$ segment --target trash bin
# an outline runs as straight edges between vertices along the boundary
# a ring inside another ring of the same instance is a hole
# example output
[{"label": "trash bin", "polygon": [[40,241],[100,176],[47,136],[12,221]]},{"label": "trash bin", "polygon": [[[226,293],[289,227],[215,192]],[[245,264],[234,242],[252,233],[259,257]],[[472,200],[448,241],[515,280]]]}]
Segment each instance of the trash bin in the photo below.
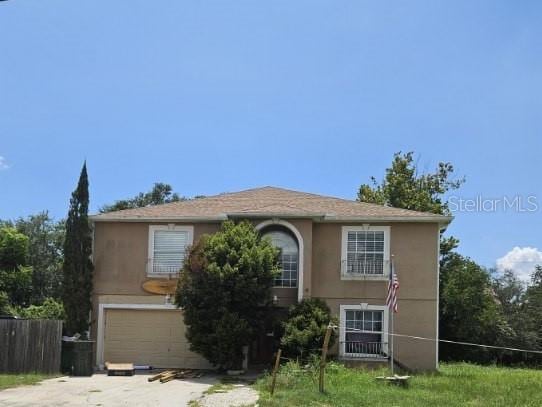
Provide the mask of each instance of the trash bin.
[{"label": "trash bin", "polygon": [[93,376],[93,347],[94,341],[82,340],[78,340],[76,341],[63,341],[62,348],[62,360],[61,365],[63,372],[68,373],[74,376]]},{"label": "trash bin", "polygon": [[73,368],[73,357],[74,341],[68,340],[62,340],[61,355],[61,372],[65,374],[72,374]]}]

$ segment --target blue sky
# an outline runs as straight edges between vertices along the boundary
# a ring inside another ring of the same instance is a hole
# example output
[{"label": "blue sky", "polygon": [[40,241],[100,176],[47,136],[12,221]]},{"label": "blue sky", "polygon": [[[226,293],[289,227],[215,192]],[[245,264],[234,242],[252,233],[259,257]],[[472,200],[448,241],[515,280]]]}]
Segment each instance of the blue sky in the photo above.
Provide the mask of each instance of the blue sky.
[{"label": "blue sky", "polygon": [[265,185],[273,185],[354,199],[358,186],[372,175],[381,177],[394,152],[415,150],[421,169],[432,170],[439,161],[450,161],[467,180],[457,197],[492,199],[535,196],[540,210],[525,213],[503,208],[490,212],[458,212],[449,231],[461,239],[461,251],[488,267],[516,247],[516,267],[542,259],[542,187],[540,165],[542,146],[542,3],[534,1],[375,2],[355,1],[212,1],[107,2],[9,0],[0,4],[0,218],[14,218],[47,209],[56,217],[64,216],[83,161],[87,159],[91,185],[91,208],[149,189],[154,181],[170,182],[181,195],[211,194]]}]

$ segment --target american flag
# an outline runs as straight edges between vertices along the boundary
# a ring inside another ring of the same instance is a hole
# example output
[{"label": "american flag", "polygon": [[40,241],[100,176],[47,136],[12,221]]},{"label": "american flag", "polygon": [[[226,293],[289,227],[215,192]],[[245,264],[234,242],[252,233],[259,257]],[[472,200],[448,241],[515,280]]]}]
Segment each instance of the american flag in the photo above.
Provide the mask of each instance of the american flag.
[{"label": "american flag", "polygon": [[399,282],[396,274],[394,268],[393,262],[391,262],[390,267],[390,276],[388,284],[388,290],[387,295],[386,304],[389,308],[391,310],[396,313],[398,312],[397,294],[399,287]]}]

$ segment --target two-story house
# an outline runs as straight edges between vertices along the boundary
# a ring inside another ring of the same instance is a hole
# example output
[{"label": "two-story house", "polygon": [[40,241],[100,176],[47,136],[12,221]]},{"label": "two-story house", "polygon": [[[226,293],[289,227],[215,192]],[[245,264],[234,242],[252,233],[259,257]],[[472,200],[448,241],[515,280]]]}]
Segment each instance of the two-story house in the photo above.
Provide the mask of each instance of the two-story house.
[{"label": "two-story house", "polygon": [[[164,282],[164,286],[173,287],[184,259],[186,248],[204,234],[216,232],[225,219],[249,220],[281,250],[282,275],[276,279],[273,293],[276,306],[288,306],[303,298],[316,297],[324,299],[339,320],[339,341],[332,350],[340,359],[384,362],[389,356],[389,328],[390,312],[385,304],[391,261],[401,284],[398,296],[398,313],[394,314],[394,333],[427,338],[438,338],[439,231],[451,221],[450,217],[358,202],[272,187],[265,187],[192,200],[101,214],[93,216],[94,232],[93,260],[95,265],[91,335],[96,341],[96,364],[101,367],[106,362],[130,362],[158,367],[206,368],[211,366],[202,357],[190,351],[182,318],[182,311],[171,305],[170,296],[146,288],[150,281]],[[438,342],[423,341],[398,335],[393,341],[395,359],[409,368],[417,370],[435,370],[438,365]]]}]

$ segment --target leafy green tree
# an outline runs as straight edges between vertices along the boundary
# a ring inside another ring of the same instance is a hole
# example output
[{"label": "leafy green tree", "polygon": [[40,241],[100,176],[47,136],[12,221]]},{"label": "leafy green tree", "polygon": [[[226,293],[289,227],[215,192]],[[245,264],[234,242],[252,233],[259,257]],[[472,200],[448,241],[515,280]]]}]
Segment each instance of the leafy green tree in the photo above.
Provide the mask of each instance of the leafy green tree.
[{"label": "leafy green tree", "polygon": [[269,315],[272,303],[271,290],[274,278],[279,273],[278,252],[267,239],[262,239],[251,223],[245,221],[237,224],[226,220],[218,233],[204,236],[191,248],[184,265],[175,296],[176,304],[184,309],[184,320],[187,326],[187,336],[192,350],[201,354],[218,367],[228,369],[238,369],[242,366],[243,355],[242,350],[244,346],[250,344],[263,327],[263,323]]},{"label": "leafy green tree", "polygon": [[413,157],[414,152],[398,153],[394,155],[391,167],[387,168],[383,181],[379,184],[375,177],[371,177],[372,185],[366,184],[361,185],[358,192],[358,201],[367,202],[407,209],[445,215],[450,215],[449,205],[444,196],[448,191],[457,189],[464,183],[464,179],[455,180],[451,179],[454,169],[452,164],[448,162],[440,162],[434,173],[420,173]]},{"label": "leafy green tree", "polygon": [[28,237],[23,234],[18,232],[14,227],[4,227],[0,229],[0,268],[5,269],[10,269],[22,265],[26,265],[28,250]]},{"label": "leafy green tree", "polygon": [[132,198],[114,201],[115,203],[108,205],[104,205],[99,211],[103,213],[120,210],[137,208],[185,200],[186,198],[182,197],[177,193],[173,192],[171,185],[164,183],[155,183],[152,189],[148,192],[142,192]]},{"label": "leafy green tree", "polygon": [[51,298],[48,298],[43,301],[42,305],[30,305],[29,307],[23,308],[19,307],[14,309],[13,311],[18,317],[26,319],[54,319],[65,320],[65,315],[64,308],[61,302],[59,302]]},{"label": "leafy green tree", "polygon": [[[530,330],[536,338],[536,344],[534,344],[537,350],[542,350],[542,265],[537,265],[534,270],[531,279],[531,284],[527,289],[525,295],[525,311],[530,322],[529,326]],[[537,358],[538,363],[542,363],[542,356]]]},{"label": "leafy green tree", "polygon": [[89,315],[91,308],[92,278],[93,266],[91,260],[91,230],[88,218],[88,209],[89,201],[87,169],[84,163],[77,187],[72,194],[66,225],[66,232],[64,244],[63,283],[63,303],[66,314],[66,322],[65,327],[68,335],[72,335],[76,333],[84,334],[89,329]]},{"label": "leafy green tree", "polygon": [[[531,282],[528,286],[517,278],[516,274],[511,270],[507,270],[494,280],[494,290],[502,306],[505,317],[513,332],[507,339],[507,346],[533,350],[542,350],[542,267],[537,266],[533,272]],[[508,364],[527,364],[531,365],[542,364],[542,356],[533,353],[502,351],[499,358],[500,362]]]},{"label": "leafy green tree", "polygon": [[[502,274],[494,278],[493,286],[495,294],[501,305],[505,315],[516,315],[521,311],[521,307],[523,303],[526,289],[525,285],[517,276],[513,270],[505,270]],[[493,273],[497,273],[494,270]]]},{"label": "leafy green tree", "polygon": [[[504,316],[501,305],[492,288],[490,273],[470,259],[453,252],[441,268],[440,273],[440,324],[439,331],[440,337],[449,340],[471,342],[493,345],[505,345],[513,333]],[[487,362],[494,361],[497,357],[494,351],[442,343],[440,347],[440,357],[445,360],[468,360],[480,362]]]},{"label": "leafy green tree", "polygon": [[[431,173],[422,173],[414,161],[413,152],[402,153],[398,151],[394,156],[390,167],[386,169],[384,179],[379,184],[375,177],[371,177],[371,184],[362,184],[358,191],[358,201],[372,203],[394,207],[443,215],[450,215],[449,203],[446,198],[446,193],[460,188],[465,181],[464,177],[453,181],[454,166],[448,162],[439,162],[437,169]],[[441,253],[445,256],[458,246],[459,241],[452,236],[447,238],[441,237]]]},{"label": "leafy green tree", "polygon": [[11,313],[11,309],[10,305],[9,298],[6,292],[2,291],[0,291],[0,316],[8,316],[12,315]]},{"label": "leafy green tree", "polygon": [[63,245],[65,229],[65,221],[55,222],[49,215],[46,210],[35,215],[31,215],[26,218],[20,218],[16,220],[15,226],[18,231],[28,237],[28,262],[32,269],[32,304],[41,304],[47,297],[58,298],[61,296]]},{"label": "leafy green tree", "polygon": [[7,296],[9,303],[13,305],[28,305],[30,302],[30,297],[32,288],[31,281],[32,268],[27,266],[28,242],[28,238],[24,235],[18,232],[15,228],[9,227],[2,227],[0,230],[0,291],[5,292]]},{"label": "leafy green tree", "polygon": [[22,266],[20,265],[14,268],[0,269],[0,291],[5,292],[8,296],[10,304],[16,306],[25,306],[29,305],[31,301],[32,285],[32,268],[28,266]]},{"label": "leafy green tree", "polygon": [[[283,324],[284,330],[280,343],[284,353],[287,357],[305,360],[312,354],[319,353],[322,347],[325,333],[329,323],[337,324],[337,320],[331,316],[331,312],[328,306],[322,299],[315,298],[304,299],[290,308],[288,318]],[[329,346],[333,345],[335,339],[335,335],[333,332]]]},{"label": "leafy green tree", "polygon": [[[459,242],[454,236],[443,238],[441,229],[440,250],[440,326],[439,333],[441,338],[445,339],[490,344],[509,344],[509,340],[514,337],[514,331],[508,323],[503,311],[502,305],[495,293],[490,273],[470,259],[462,256],[455,251]],[[451,215],[446,193],[460,188],[464,182],[464,178],[453,180],[454,166],[447,162],[440,162],[434,172],[422,173],[414,161],[412,151],[404,154],[400,153],[395,154],[390,167],[386,169],[385,177],[379,184],[373,176],[371,185],[367,184],[361,185],[358,192],[359,201],[391,206],[395,207],[444,215]],[[499,355],[493,351],[444,344],[439,348],[442,359],[469,360],[484,362],[497,359]]]}]

